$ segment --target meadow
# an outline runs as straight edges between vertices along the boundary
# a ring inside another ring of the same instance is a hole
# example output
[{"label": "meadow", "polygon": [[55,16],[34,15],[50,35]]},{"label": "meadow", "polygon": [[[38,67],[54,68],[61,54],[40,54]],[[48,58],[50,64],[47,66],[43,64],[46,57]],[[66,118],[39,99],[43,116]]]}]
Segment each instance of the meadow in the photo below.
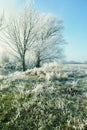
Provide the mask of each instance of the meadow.
[{"label": "meadow", "polygon": [[83,65],[83,64],[79,65],[59,64],[55,63],[51,63],[49,64],[45,64],[40,68],[36,68],[30,69],[24,72],[17,71],[12,73],[7,74],[9,75],[3,74],[0,75],[0,130],[87,130],[87,64]]}]

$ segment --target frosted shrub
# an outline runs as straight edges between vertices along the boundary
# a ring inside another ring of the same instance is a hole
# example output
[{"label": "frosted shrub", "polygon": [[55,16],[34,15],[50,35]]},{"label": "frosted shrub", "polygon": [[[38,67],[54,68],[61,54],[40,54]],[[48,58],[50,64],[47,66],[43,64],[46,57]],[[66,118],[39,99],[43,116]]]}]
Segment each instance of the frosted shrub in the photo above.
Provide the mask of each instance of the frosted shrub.
[{"label": "frosted shrub", "polygon": [[29,74],[32,75],[37,75],[37,74],[39,70],[40,69],[35,67],[34,69],[29,69],[25,72],[28,76]]},{"label": "frosted shrub", "polygon": [[47,71],[47,72],[56,70],[57,71],[59,67],[60,69],[61,65],[57,65],[59,64],[56,62],[52,62],[54,63],[45,63],[42,67],[42,69]]},{"label": "frosted shrub", "polygon": [[49,72],[51,73],[46,73],[46,80],[50,81],[51,80],[52,81],[57,79],[57,77],[55,73],[53,72]]},{"label": "frosted shrub", "polygon": [[45,80],[45,78],[46,72],[41,68],[36,68],[28,70],[24,73],[27,75],[37,76],[39,81]]},{"label": "frosted shrub", "polygon": [[29,70],[26,70],[25,74],[28,75],[32,73],[32,69],[27,69]]},{"label": "frosted shrub", "polygon": [[55,72],[52,72],[46,73],[46,78],[49,82],[50,80],[53,81],[64,78],[67,79],[68,78],[68,74],[63,72],[58,72],[58,73],[54,71]]},{"label": "frosted shrub", "polygon": [[37,72],[38,77],[39,76],[43,75],[44,77],[46,75],[46,71],[42,68],[39,68]]},{"label": "frosted shrub", "polygon": [[37,75],[38,68],[35,67],[34,70],[33,68],[31,74],[33,75]]}]

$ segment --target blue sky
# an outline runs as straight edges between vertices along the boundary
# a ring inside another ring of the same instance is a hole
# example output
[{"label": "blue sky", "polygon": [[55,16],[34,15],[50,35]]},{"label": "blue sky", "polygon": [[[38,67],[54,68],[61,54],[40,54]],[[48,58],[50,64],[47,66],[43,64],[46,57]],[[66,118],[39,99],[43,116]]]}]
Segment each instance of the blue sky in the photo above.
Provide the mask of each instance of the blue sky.
[{"label": "blue sky", "polygon": [[[65,53],[67,58],[65,59],[70,60],[86,61],[87,59],[87,0],[35,0],[36,5],[37,9],[43,12],[50,13],[51,13],[58,17],[59,19],[63,21],[64,29],[64,36],[66,40],[68,43],[65,47]],[[0,0],[0,8],[2,7],[8,10],[16,9],[26,0]]]},{"label": "blue sky", "polygon": [[76,60],[83,61],[87,60],[87,0],[36,0],[37,8],[38,6],[39,10],[46,12],[50,12],[52,13],[62,20],[63,20],[64,30],[64,36],[66,40],[68,43],[65,48],[65,53],[67,57],[67,60]]}]

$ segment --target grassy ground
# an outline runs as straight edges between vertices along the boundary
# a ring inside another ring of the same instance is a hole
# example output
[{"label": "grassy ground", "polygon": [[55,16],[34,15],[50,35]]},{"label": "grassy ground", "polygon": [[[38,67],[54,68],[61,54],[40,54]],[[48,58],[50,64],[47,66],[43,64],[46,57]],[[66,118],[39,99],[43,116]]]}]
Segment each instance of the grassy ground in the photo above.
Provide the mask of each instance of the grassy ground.
[{"label": "grassy ground", "polygon": [[87,82],[86,73],[83,71],[77,69],[79,68],[73,68],[65,69],[67,68],[62,69],[57,66],[50,66],[48,67],[49,68],[45,67],[39,69],[35,69],[29,70],[25,72],[16,72],[7,76],[1,76],[0,79],[0,130],[86,130],[87,128]]}]

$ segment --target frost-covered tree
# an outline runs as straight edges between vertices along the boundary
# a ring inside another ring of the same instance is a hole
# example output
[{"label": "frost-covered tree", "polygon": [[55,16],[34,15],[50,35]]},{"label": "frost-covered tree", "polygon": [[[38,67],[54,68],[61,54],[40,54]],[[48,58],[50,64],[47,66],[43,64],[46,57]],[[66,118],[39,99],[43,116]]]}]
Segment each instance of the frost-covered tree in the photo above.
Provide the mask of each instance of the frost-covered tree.
[{"label": "frost-covered tree", "polygon": [[63,27],[62,22],[52,15],[50,14],[39,13],[38,17],[39,21],[38,19],[37,30],[38,28],[37,35],[37,44],[35,49],[36,57],[36,67],[40,67],[41,62],[43,62],[52,61],[56,59],[56,60],[61,58],[63,56],[62,53],[62,48],[61,44],[62,46],[65,42],[63,38],[62,31]]},{"label": "frost-covered tree", "polygon": [[35,40],[35,33],[34,29],[36,25],[36,18],[37,14],[35,9],[30,6],[28,6],[26,5],[19,14],[15,17],[14,16],[12,20],[10,19],[8,28],[7,28],[4,33],[5,39],[4,37],[6,44],[7,42],[7,44],[11,49],[12,50],[14,55],[20,60],[23,71],[27,70],[26,69],[26,66],[25,59],[27,51],[31,48]]},{"label": "frost-covered tree", "polygon": [[14,53],[15,56],[20,60],[23,71],[27,70],[26,69],[26,58],[27,54],[34,51],[34,53],[32,53],[32,55],[35,54],[35,65],[36,67],[40,67],[40,64],[44,62],[51,61],[55,59],[59,59],[62,55],[62,51],[61,46],[64,42],[62,34],[62,22],[58,20],[53,15],[49,14],[42,13],[35,10],[33,6],[29,5],[31,6],[25,6],[25,8],[21,10],[23,11],[16,16],[18,17],[13,17],[13,19],[9,21],[9,25],[4,34],[5,38],[5,41],[10,48],[11,48]]}]

